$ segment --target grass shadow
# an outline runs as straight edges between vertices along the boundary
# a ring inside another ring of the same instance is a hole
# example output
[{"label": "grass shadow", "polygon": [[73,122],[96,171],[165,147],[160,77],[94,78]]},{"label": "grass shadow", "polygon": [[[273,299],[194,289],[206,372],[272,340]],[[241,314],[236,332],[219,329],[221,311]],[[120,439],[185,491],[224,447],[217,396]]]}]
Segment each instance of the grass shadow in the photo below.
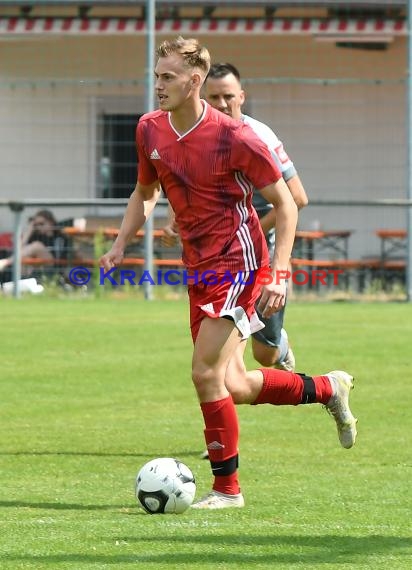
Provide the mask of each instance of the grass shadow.
[{"label": "grass shadow", "polygon": [[[403,567],[409,567],[412,544],[412,538],[374,535],[360,537],[332,535],[279,535],[275,528],[273,534],[267,535],[204,535],[180,537],[130,537],[121,539],[127,544],[134,543],[140,547],[138,553],[111,555],[75,554],[31,555],[27,554],[3,556],[3,561],[55,564],[66,563],[81,564],[129,565],[139,564],[152,565],[156,567],[177,567],[182,566],[194,568],[207,564],[215,565],[224,564],[228,567],[239,568],[249,568],[256,564],[268,564],[271,568],[278,564],[289,565],[299,564],[303,568],[332,562],[336,564],[359,564],[369,558],[378,555],[389,555],[402,560]],[[199,546],[199,552],[195,555],[193,549]]]}]

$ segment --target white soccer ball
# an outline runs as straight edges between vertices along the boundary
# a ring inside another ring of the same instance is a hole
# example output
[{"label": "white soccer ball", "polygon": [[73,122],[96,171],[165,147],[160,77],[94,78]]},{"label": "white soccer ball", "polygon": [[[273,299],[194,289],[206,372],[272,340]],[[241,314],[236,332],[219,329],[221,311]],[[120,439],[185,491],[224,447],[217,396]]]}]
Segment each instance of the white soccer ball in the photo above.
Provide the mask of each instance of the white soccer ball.
[{"label": "white soccer ball", "polygon": [[141,468],[136,477],[135,489],[136,499],[145,510],[150,514],[161,513],[169,513],[180,514],[187,510],[192,503],[195,495],[196,488],[195,479],[191,470],[183,463],[173,458],[158,458],[148,462]]}]

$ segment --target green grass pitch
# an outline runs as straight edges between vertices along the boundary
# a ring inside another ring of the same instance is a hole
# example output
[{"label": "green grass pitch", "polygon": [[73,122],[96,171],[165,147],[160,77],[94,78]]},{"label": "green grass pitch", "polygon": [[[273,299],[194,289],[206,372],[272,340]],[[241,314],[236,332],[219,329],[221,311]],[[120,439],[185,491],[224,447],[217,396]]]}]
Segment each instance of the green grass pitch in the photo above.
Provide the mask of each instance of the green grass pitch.
[{"label": "green grass pitch", "polygon": [[[204,446],[202,419],[190,378],[191,347],[186,300],[92,299],[60,299],[32,298],[19,301],[0,299],[0,568],[44,570],[129,569],[300,569],[305,570],[412,569],[412,522],[411,500],[412,460],[411,368],[412,306],[405,304],[318,303],[290,302],[285,319],[300,371],[312,374],[337,368],[349,370],[356,378],[350,405],[359,419],[359,436],[355,448],[346,451],[339,446],[334,422],[319,405],[284,408],[241,406],[240,478],[247,505],[244,509],[215,512],[188,511],[182,515],[147,515],[135,505],[134,477],[145,461],[158,456],[174,456],[188,464],[196,475],[198,496],[209,490],[211,481],[208,463],[198,457]],[[249,350],[248,365],[254,366]]]}]

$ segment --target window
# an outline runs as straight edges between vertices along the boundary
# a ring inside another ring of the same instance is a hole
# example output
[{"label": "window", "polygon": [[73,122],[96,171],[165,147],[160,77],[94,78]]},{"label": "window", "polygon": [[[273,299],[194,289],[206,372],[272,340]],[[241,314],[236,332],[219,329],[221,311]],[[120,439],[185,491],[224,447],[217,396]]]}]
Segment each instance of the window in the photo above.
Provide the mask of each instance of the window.
[{"label": "window", "polygon": [[136,125],[142,114],[103,113],[100,117],[100,130],[102,138],[98,177],[98,184],[97,195],[104,198],[128,198],[136,185],[137,165],[137,158],[135,138]]}]

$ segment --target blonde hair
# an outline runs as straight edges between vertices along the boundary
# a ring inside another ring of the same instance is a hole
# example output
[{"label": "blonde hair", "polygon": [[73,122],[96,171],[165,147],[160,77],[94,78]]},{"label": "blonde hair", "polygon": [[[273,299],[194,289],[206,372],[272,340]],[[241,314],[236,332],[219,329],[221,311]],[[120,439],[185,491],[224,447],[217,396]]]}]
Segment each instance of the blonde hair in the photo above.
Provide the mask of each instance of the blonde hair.
[{"label": "blonde hair", "polygon": [[199,43],[197,39],[186,39],[181,36],[179,36],[172,40],[165,40],[159,45],[156,51],[156,56],[160,58],[167,57],[175,53],[180,55],[187,67],[200,69],[204,73],[205,77],[209,71],[211,63],[211,58],[207,49]]}]

